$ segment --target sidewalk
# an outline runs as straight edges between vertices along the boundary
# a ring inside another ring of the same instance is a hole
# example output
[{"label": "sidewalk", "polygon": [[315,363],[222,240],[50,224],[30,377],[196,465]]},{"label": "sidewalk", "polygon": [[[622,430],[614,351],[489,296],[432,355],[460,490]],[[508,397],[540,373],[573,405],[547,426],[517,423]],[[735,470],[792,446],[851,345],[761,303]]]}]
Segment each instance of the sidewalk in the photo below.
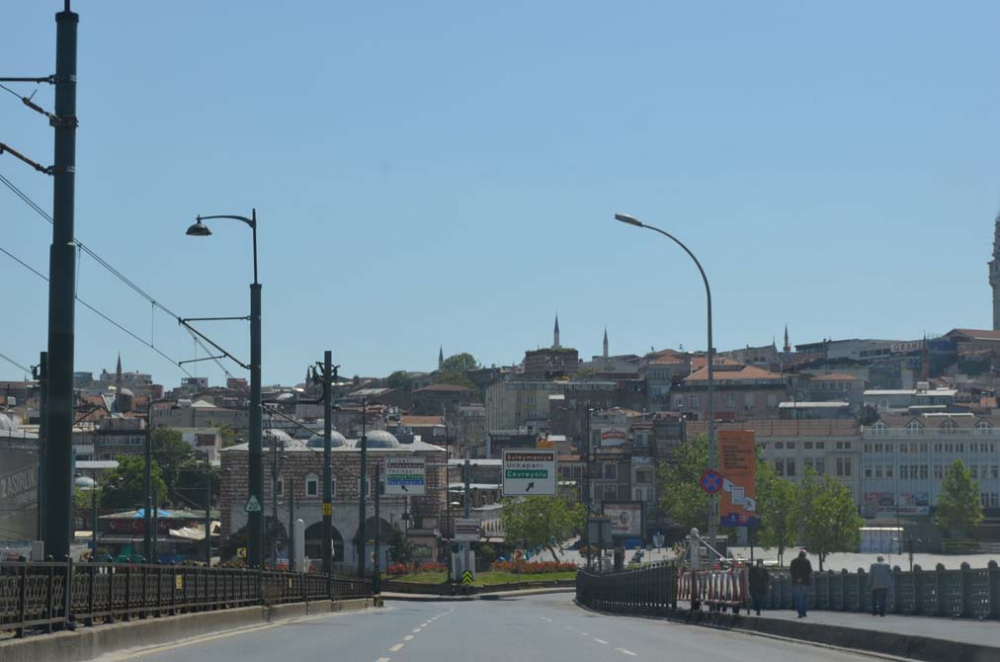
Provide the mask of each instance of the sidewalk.
[{"label": "sidewalk", "polygon": [[681,602],[677,605],[682,611],[678,614],[679,620],[729,629],[745,630],[770,635],[811,641],[836,646],[930,661],[954,661],[991,662],[1000,659],[1000,622],[894,615],[875,617],[868,614],[848,612],[810,611],[805,619],[799,619],[794,610],[763,611],[761,616],[747,615],[745,610],[738,616],[724,613],[688,612],[689,604]]}]

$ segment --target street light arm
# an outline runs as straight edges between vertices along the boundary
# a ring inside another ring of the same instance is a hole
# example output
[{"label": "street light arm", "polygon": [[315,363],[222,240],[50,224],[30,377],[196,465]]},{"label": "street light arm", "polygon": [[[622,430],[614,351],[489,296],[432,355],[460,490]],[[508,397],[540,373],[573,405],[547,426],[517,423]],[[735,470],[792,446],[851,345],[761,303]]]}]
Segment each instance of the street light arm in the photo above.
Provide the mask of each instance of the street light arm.
[{"label": "street light arm", "polygon": [[256,224],[255,220],[247,217],[236,215],[209,215],[205,216],[199,215],[195,217],[197,221],[211,220],[216,219],[229,219],[238,220],[248,225],[249,227],[254,228]]},{"label": "street light arm", "polygon": [[259,284],[258,273],[257,242],[257,225],[256,210],[253,209],[251,218],[239,215],[220,215],[196,216],[196,221],[200,224],[203,220],[222,219],[230,219],[242,222],[249,226],[253,232],[254,285]]}]

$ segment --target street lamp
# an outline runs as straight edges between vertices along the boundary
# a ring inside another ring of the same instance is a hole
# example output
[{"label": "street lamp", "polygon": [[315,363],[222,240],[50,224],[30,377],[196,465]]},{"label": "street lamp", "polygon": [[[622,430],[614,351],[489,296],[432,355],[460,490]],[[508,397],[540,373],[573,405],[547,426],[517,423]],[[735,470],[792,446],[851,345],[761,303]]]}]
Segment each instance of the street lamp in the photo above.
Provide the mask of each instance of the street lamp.
[{"label": "street lamp", "polygon": [[[707,371],[708,385],[707,389],[708,407],[707,411],[708,425],[708,468],[715,470],[717,462],[717,451],[715,427],[714,396],[714,357],[713,340],[712,301],[710,285],[702,265],[692,251],[682,242],[671,234],[657,227],[645,224],[634,217],[626,214],[616,213],[614,218],[619,222],[656,232],[670,239],[682,248],[694,262],[703,280],[706,292],[707,312]],[[714,552],[718,524],[717,505],[717,495],[713,494],[710,497],[709,530],[710,548]]]},{"label": "street lamp", "polygon": [[250,318],[251,354],[250,358],[249,447],[249,483],[248,506],[255,502],[257,506],[248,512],[248,559],[250,567],[260,567],[262,563],[263,537],[263,514],[262,510],[263,486],[262,443],[261,362],[261,285],[258,280],[257,237],[257,218],[254,208],[251,218],[235,215],[196,216],[196,222],[187,229],[187,236],[206,237],[213,233],[203,221],[215,219],[231,219],[246,223],[253,231],[253,263],[254,279],[251,285]]}]

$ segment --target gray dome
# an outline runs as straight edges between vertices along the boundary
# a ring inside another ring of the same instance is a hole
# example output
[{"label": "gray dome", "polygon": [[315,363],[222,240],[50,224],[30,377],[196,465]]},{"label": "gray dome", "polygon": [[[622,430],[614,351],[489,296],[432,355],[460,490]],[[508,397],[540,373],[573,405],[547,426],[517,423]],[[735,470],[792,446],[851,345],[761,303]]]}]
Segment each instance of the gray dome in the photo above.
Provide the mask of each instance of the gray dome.
[{"label": "gray dome", "polygon": [[91,489],[96,487],[96,481],[92,478],[88,476],[79,476],[75,478],[74,484],[78,488]]},{"label": "gray dome", "polygon": [[262,445],[266,448],[270,448],[271,440],[276,440],[279,447],[283,445],[286,449],[294,445],[292,437],[288,433],[283,430],[271,428],[273,429],[265,429],[262,434]]},{"label": "gray dome", "polygon": [[390,449],[399,448],[400,444],[394,435],[384,430],[375,430],[366,434],[368,448]]},{"label": "gray dome", "polygon": [[[334,430],[331,434],[331,448],[337,448],[347,446],[347,439],[340,433]],[[318,449],[322,450],[324,447],[324,437],[321,435],[315,434],[308,440],[307,444],[309,448]]]}]

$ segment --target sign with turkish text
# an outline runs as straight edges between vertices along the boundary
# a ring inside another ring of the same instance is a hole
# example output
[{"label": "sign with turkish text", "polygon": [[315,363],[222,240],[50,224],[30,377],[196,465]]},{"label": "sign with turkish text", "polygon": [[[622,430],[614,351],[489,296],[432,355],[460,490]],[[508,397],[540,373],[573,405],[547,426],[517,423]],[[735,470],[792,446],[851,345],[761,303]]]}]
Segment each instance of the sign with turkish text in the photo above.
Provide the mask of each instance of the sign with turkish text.
[{"label": "sign with turkish text", "polygon": [[756,494],[756,447],[755,436],[752,431],[732,430],[719,431],[718,442],[720,464],[719,471],[723,478],[720,502],[720,522],[723,527],[753,527],[759,524]]},{"label": "sign with turkish text", "polygon": [[545,449],[524,450],[504,449],[502,463],[503,473],[503,496],[533,496],[538,495],[555,496],[557,486],[557,451]]},{"label": "sign with turkish text", "polygon": [[460,541],[473,542],[480,539],[480,521],[475,519],[455,518],[453,528],[453,541]]},{"label": "sign with turkish text", "polygon": [[623,445],[627,439],[627,431],[621,428],[614,427],[610,428],[602,428],[600,431],[600,446],[605,447],[611,447]]},{"label": "sign with turkish text", "polygon": [[385,468],[385,495],[420,496],[426,495],[426,460],[422,457],[399,457],[386,459]]}]

